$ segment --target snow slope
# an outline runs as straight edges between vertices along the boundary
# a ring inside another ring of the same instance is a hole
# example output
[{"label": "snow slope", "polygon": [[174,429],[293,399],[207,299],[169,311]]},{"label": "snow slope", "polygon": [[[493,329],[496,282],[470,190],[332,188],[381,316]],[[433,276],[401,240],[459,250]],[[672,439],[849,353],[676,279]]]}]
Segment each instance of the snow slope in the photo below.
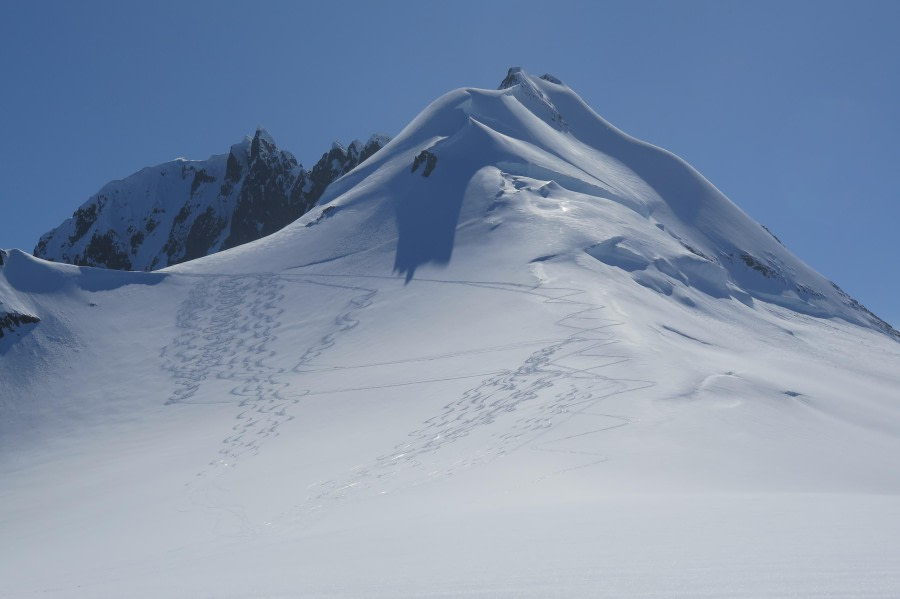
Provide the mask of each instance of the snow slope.
[{"label": "snow slope", "polygon": [[0,270],[0,300],[42,318],[18,336],[0,338],[0,592],[13,597],[599,597],[892,597],[900,593],[900,392],[900,345],[893,330],[800,261],[677,157],[624,135],[597,116],[566,85],[512,70],[499,91],[459,89],[437,100],[373,158],[331,186],[315,209],[270,237],[156,273],[115,272],[53,264],[11,250]]}]

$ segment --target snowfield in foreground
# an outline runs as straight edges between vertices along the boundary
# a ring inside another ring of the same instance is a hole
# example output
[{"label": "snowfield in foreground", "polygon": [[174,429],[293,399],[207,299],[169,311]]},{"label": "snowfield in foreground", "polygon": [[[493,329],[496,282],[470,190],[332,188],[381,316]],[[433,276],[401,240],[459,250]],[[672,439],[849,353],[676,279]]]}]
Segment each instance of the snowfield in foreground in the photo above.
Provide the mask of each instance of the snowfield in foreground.
[{"label": "snowfield in foreground", "polygon": [[0,596],[19,597],[897,597],[900,590],[900,344],[895,331],[795,257],[680,159],[611,128],[560,82],[512,70],[500,91],[457,90],[436,101],[381,151],[330,187],[317,208],[283,230],[253,243],[154,273],[117,272],[48,263],[14,250],[6,253],[0,271],[0,310],[40,318],[8,329],[0,344]]}]

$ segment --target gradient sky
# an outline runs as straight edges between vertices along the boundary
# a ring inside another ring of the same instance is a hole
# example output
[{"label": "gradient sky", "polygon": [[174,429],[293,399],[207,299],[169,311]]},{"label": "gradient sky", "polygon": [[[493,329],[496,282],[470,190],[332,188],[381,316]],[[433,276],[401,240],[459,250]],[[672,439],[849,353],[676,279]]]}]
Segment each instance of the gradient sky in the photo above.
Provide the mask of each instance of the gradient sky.
[{"label": "gradient sky", "polygon": [[578,92],[597,112],[630,134],[669,149],[688,161],[753,217],[772,230],[795,253],[896,326],[900,326],[900,193],[895,179],[900,167],[900,34],[900,2],[674,2],[481,1],[473,2],[4,2],[0,30],[0,124],[5,142],[0,145],[0,247],[32,248],[41,234],[59,224],[106,182],[179,156],[202,159],[223,152],[260,124],[308,167],[336,140],[366,139],[373,131],[394,134],[436,97],[456,87],[496,87],[512,64],[536,74],[552,73]]}]

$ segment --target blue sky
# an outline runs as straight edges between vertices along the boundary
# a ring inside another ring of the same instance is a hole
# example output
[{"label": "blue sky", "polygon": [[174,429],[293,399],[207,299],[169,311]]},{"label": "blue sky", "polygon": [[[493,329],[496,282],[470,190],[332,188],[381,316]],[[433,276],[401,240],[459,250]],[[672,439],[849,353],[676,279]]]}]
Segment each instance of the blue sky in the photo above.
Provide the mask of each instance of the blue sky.
[{"label": "blue sky", "polygon": [[510,65],[560,77],[608,120],[631,134],[668,149],[685,158],[748,213],[775,232],[791,250],[893,324],[900,327],[900,249],[897,139],[900,135],[900,2],[498,2],[301,3],[297,2],[6,2],[0,24],[0,125],[5,141],[0,147],[0,247],[32,248],[40,235],[60,223],[106,182],[178,156],[201,159],[223,151],[262,124],[281,145],[310,167],[335,139],[346,143],[374,132],[396,133],[430,101],[456,87],[496,87]]}]

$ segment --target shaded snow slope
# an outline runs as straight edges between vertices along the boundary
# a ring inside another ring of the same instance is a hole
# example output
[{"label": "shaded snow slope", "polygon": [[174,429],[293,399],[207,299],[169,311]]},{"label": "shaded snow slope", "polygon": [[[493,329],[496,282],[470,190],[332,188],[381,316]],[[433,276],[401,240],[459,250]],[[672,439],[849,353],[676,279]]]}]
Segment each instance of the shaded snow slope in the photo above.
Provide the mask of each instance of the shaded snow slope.
[{"label": "shaded snow slope", "polygon": [[890,597],[900,595],[900,463],[900,344],[869,315],[793,256],[679,159],[622,135],[588,110],[568,87],[515,70],[502,90],[458,90],[439,99],[369,161],[334,183],[308,215],[269,237],[155,273],[115,272],[49,263],[13,250],[0,268],[0,302],[41,318],[24,335],[0,340],[0,596],[29,597],[794,597]]},{"label": "shaded snow slope", "polygon": [[288,152],[278,148],[269,133],[260,128],[255,134],[232,146],[228,154],[214,156],[204,161],[179,159],[154,167],[148,167],[122,180],[109,183],[77,210],[70,219],[42,237],[35,249],[36,256],[54,261],[124,270],[152,270],[204,256],[257,239],[280,229],[300,216],[312,207],[329,184],[361,163],[383,146],[388,139],[382,135],[374,135],[365,144],[355,140],[347,149],[336,142],[309,172]]}]

